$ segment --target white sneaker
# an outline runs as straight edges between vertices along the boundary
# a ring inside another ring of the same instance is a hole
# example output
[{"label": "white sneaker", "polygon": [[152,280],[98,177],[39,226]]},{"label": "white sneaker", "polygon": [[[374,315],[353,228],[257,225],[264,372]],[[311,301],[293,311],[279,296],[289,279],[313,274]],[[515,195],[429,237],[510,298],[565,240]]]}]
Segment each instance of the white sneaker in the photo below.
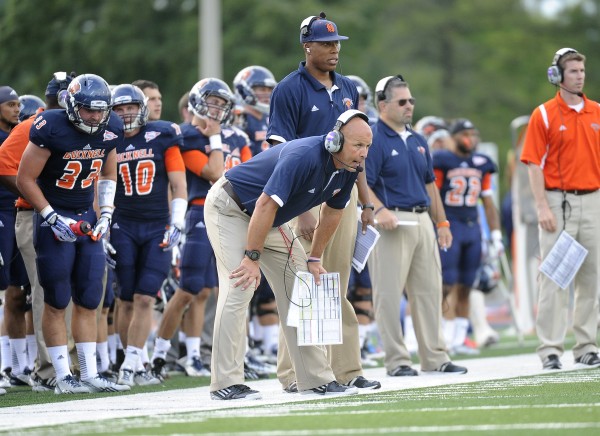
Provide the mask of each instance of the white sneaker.
[{"label": "white sneaker", "polygon": [[61,379],[62,380],[57,380],[54,392],[56,394],[64,394],[85,393],[89,393],[91,392],[89,388],[81,383],[70,374]]},{"label": "white sneaker", "polygon": [[161,384],[161,381],[157,378],[145,371],[146,370],[135,371],[134,377],[134,381],[136,385],[143,386],[156,385]]},{"label": "white sneaker", "polygon": [[199,357],[193,357],[191,362],[187,361],[185,365],[185,371],[188,376],[195,377],[208,377],[212,374],[207,369],[202,362]]},{"label": "white sneaker", "polygon": [[131,387],[135,386],[134,376],[134,372],[132,369],[128,368],[121,368],[119,371],[118,379],[117,380],[117,384],[122,385],[130,386]]},{"label": "white sneaker", "polygon": [[94,393],[105,392],[121,392],[130,390],[130,386],[117,384],[109,380],[98,374],[95,377],[84,380],[81,381],[81,384],[87,387],[89,391]]},{"label": "white sneaker", "polygon": [[4,372],[0,372],[0,388],[9,388],[12,386],[10,382],[10,379]]},{"label": "white sneaker", "polygon": [[0,389],[0,395],[2,395],[6,394],[6,390],[1,388]]}]

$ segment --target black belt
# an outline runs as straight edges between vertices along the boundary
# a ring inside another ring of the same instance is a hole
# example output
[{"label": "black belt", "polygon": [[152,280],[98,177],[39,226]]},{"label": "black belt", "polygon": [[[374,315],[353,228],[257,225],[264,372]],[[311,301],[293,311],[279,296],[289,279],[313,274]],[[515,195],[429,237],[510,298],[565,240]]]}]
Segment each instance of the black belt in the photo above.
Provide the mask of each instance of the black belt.
[{"label": "black belt", "polygon": [[416,206],[411,208],[397,207],[390,207],[387,209],[394,211],[408,212],[417,213],[423,213],[428,211],[430,207],[426,206]]},{"label": "black belt", "polygon": [[235,192],[232,186],[229,181],[225,181],[222,186],[223,189],[230,197],[236,204],[240,209],[242,212],[247,213],[247,208],[243,206],[242,202],[238,196]]},{"label": "black belt", "polygon": [[570,194],[573,194],[578,196],[590,194],[598,191],[598,189],[590,190],[563,190],[556,188],[554,189],[546,189],[547,191],[558,192],[562,192]]}]

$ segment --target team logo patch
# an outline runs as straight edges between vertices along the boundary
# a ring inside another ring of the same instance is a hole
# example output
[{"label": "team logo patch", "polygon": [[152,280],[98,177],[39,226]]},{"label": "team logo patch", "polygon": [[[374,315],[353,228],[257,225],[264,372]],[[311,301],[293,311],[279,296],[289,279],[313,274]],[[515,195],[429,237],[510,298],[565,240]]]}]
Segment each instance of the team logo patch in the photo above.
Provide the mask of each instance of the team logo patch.
[{"label": "team logo patch", "polygon": [[592,123],[591,126],[592,129],[596,132],[598,132],[600,129],[600,124],[596,123]]},{"label": "team logo patch", "polygon": [[117,138],[118,136],[112,132],[111,131],[105,130],[104,132],[103,141],[109,141]]},{"label": "team logo patch", "polygon": [[81,83],[80,85],[79,81],[73,80],[69,86],[68,89],[69,94],[74,95],[81,91]]},{"label": "team logo patch", "polygon": [[332,196],[334,196],[338,194],[341,190],[342,189],[337,188],[339,189],[335,189],[333,192]]},{"label": "team logo patch", "polygon": [[487,162],[487,158],[486,158],[482,156],[474,156],[472,160],[474,165],[476,166],[480,166],[485,164]]},{"label": "team logo patch", "polygon": [[426,151],[424,147],[422,146],[418,146],[417,148],[418,152],[424,156]]},{"label": "team logo patch", "polygon": [[333,33],[335,32],[335,28],[332,23],[327,23],[326,28],[329,33]]},{"label": "team logo patch", "polygon": [[343,103],[346,108],[347,109],[351,109],[353,105],[352,100],[349,98],[344,98],[343,101]]},{"label": "team logo patch", "polygon": [[144,138],[146,142],[149,142],[157,137],[162,133],[154,131],[153,131],[149,131],[144,134]]}]

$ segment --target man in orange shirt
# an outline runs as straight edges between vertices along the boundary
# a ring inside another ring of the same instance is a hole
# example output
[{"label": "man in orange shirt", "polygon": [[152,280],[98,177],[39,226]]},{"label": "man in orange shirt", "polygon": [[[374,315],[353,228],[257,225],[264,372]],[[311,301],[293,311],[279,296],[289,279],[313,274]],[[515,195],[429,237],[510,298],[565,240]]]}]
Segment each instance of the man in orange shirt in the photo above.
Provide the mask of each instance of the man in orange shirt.
[{"label": "man in orange shirt", "polygon": [[[573,325],[576,341],[573,351],[576,368],[592,368],[600,366],[600,359],[596,340],[599,310],[598,294],[600,263],[600,160],[600,107],[598,103],[587,98],[583,93],[585,77],[585,56],[570,48],[563,48],[556,53],[548,72],[548,80],[559,89],[556,96],[536,108],[531,116],[520,161],[528,165],[530,183],[537,209],[539,225],[539,243],[542,260],[546,258],[563,230],[589,251],[574,279],[574,293]],[[568,325],[569,289],[562,289],[542,272],[539,283],[538,313],[536,323],[536,330],[541,343],[537,351],[542,361],[544,370],[562,369],[560,358],[564,351],[564,340]]]}]

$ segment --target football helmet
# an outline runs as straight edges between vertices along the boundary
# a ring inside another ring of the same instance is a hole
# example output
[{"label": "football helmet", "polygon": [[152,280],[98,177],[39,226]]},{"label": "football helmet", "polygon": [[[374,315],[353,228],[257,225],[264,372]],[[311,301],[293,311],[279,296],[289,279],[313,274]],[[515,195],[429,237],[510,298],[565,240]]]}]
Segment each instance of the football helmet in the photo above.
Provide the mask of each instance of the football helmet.
[{"label": "football helmet", "polygon": [[[67,89],[66,104],[66,109],[69,119],[78,130],[88,134],[95,134],[103,130],[106,126],[110,117],[111,107],[111,93],[108,83],[100,76],[93,74],[83,74],[74,78],[69,85]],[[101,117],[99,121],[85,120],[80,116],[80,108],[101,112]]]},{"label": "football helmet", "polygon": [[414,127],[414,130],[422,135],[427,138],[434,132],[438,130],[443,129],[447,130],[448,128],[447,124],[443,118],[436,116],[426,116],[418,120]]},{"label": "football helmet", "polygon": [[20,105],[20,109],[19,120],[21,122],[35,114],[40,107],[45,109],[46,105],[42,99],[34,95],[21,95],[19,98]]},{"label": "football helmet", "polygon": [[127,114],[119,115],[124,123],[125,131],[132,131],[147,124],[149,113],[147,103],[148,99],[140,88],[134,85],[128,84],[122,84],[112,88],[112,109],[120,105],[129,104],[134,104],[138,105],[139,109],[137,114]]},{"label": "football helmet", "polygon": [[[228,85],[220,79],[212,78],[205,78],[196,83],[190,91],[188,107],[191,112],[195,115],[202,118],[210,118],[222,124],[226,123],[230,119],[230,114],[234,106],[235,98]],[[224,105],[210,104],[205,100],[210,96],[217,96],[225,101]]]},{"label": "football helmet", "polygon": [[[278,84],[271,71],[264,67],[260,66],[248,66],[240,71],[235,77],[233,82],[236,98],[242,103],[251,106],[265,114],[269,114],[270,102],[270,94],[267,96],[257,94],[254,88],[259,86],[273,89]],[[261,101],[261,97],[265,101]]]},{"label": "football helmet", "polygon": [[353,81],[357,88],[360,97],[363,97],[365,100],[367,105],[372,105],[372,95],[371,91],[369,87],[363,79],[358,76],[354,75],[348,75],[347,78]]}]

